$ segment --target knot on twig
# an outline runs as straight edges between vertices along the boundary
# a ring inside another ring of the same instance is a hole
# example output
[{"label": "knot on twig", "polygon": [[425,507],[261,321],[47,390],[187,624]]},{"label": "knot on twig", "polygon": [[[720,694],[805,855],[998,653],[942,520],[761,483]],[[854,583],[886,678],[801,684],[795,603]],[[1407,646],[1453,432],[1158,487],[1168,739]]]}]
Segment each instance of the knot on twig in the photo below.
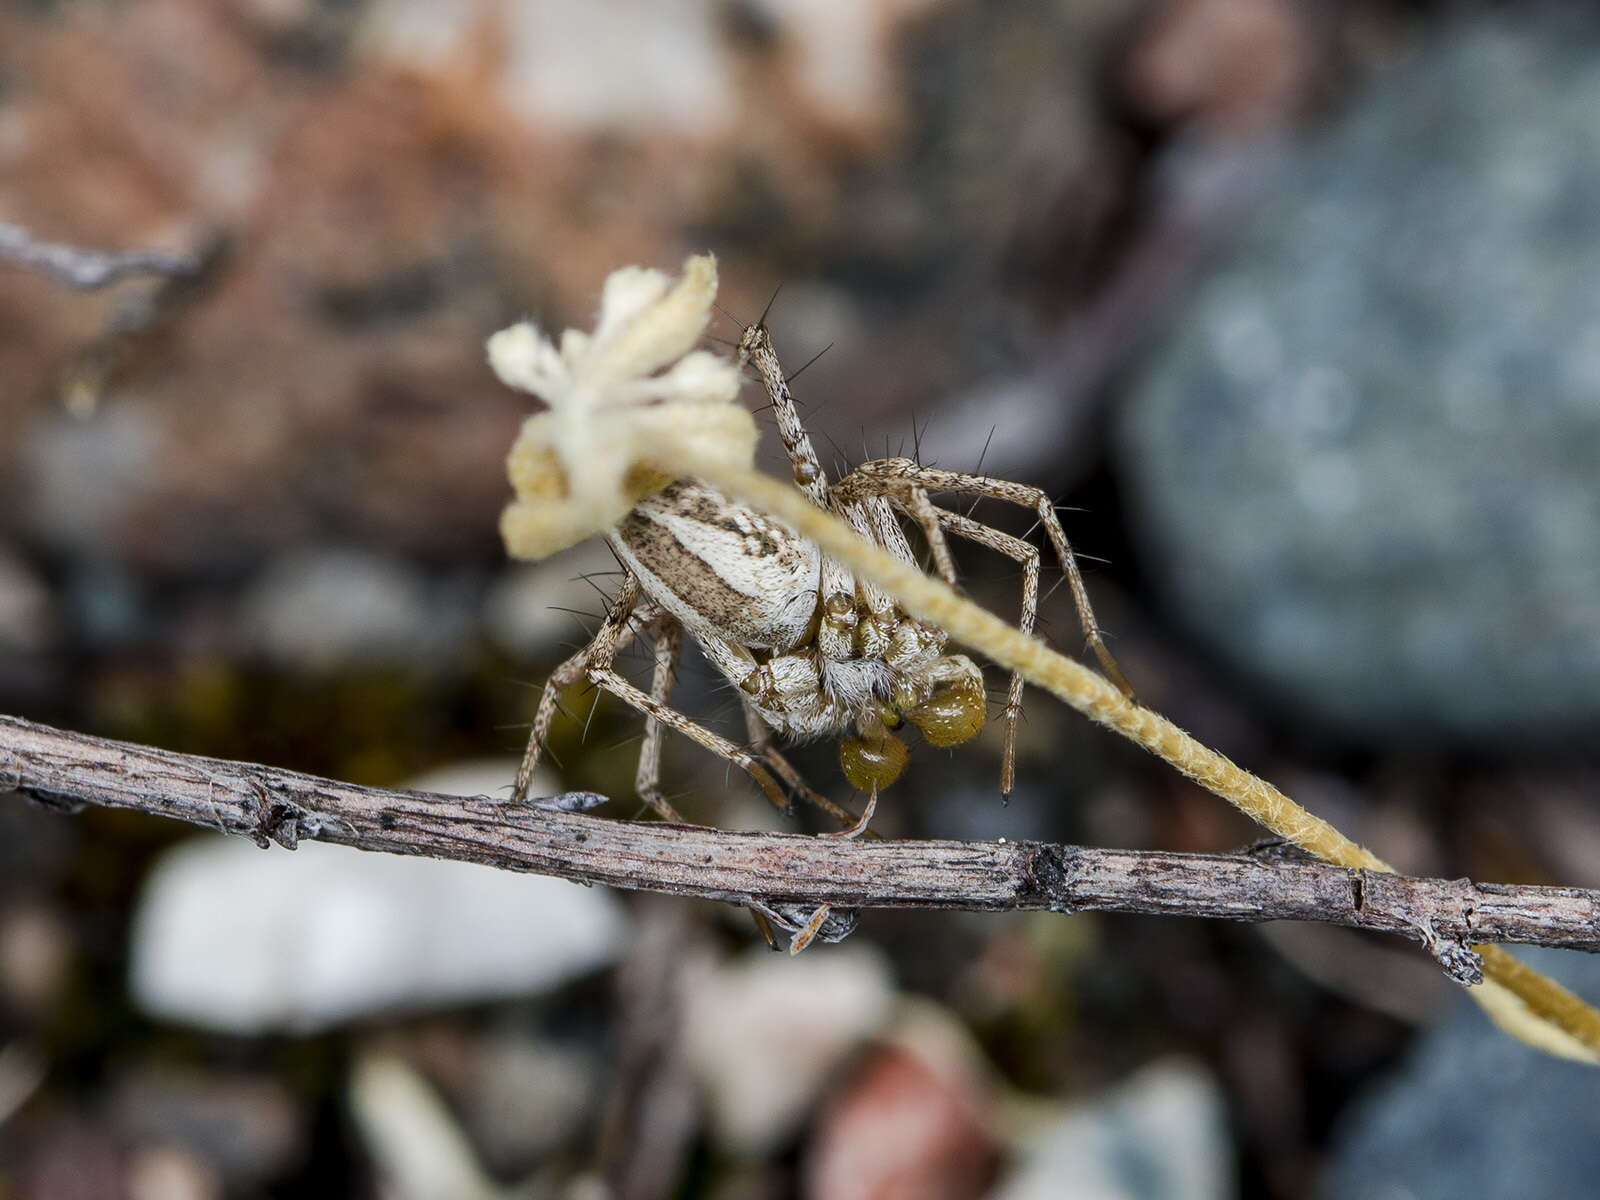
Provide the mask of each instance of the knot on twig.
[{"label": "knot on twig", "polygon": [[740,385],[738,367],[721,355],[693,348],[704,330],[717,290],[716,260],[705,254],[688,259],[678,284],[659,271],[630,267],[613,272],[604,285],[600,312],[593,334],[567,329],[557,344],[526,321],[494,334],[487,343],[489,362],[504,384],[542,397],[550,410],[528,418],[508,457],[508,473],[517,497],[502,513],[501,532],[510,556],[536,560],[615,526],[635,504],[669,484],[677,476],[658,466],[684,454],[707,455],[750,468],[758,435],[752,415],[735,403]]},{"label": "knot on twig", "polygon": [[1069,915],[1080,911],[1080,906],[1074,903],[1070,896],[1073,868],[1068,860],[1073,848],[1047,843],[1034,843],[1026,845],[1020,844],[1015,848],[1021,855],[1019,901],[1027,901],[1036,897],[1044,900],[1049,911]]},{"label": "knot on twig", "polygon": [[[296,850],[302,831],[303,812],[296,804],[283,801],[261,803],[257,810],[257,824],[249,833],[259,847],[265,849],[271,840],[288,850]],[[314,836],[310,830],[305,830],[306,834]]]},{"label": "knot on twig", "polygon": [[1484,966],[1482,958],[1465,940],[1441,935],[1434,927],[1432,922],[1428,921],[1416,927],[1420,940],[1450,978],[1465,986],[1476,986],[1484,981]]},{"label": "knot on twig", "polygon": [[302,838],[316,839],[328,825],[342,822],[306,808],[291,799],[273,799],[261,782],[251,778],[249,784],[256,797],[254,804],[246,800],[242,805],[255,822],[241,831],[263,849],[274,841],[287,850],[295,850]]}]

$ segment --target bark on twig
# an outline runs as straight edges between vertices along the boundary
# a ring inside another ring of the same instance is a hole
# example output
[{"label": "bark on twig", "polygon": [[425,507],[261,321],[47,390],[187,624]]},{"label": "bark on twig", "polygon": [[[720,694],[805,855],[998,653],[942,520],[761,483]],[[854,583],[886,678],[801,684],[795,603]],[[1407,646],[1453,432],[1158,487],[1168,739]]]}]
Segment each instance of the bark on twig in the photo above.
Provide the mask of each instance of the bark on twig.
[{"label": "bark on twig", "polygon": [[1518,943],[1600,951],[1600,891],[1566,887],[1520,886],[1422,879],[1247,855],[1225,856],[1099,849],[1035,842],[859,841],[621,821],[582,815],[594,797],[580,792],[520,807],[498,800],[362,787],[265,766],[187,755],[63,731],[14,717],[0,715],[0,789],[13,788],[46,805],[73,810],[89,804],[131,809],[293,847],[304,837],[378,851],[448,858],[592,883],[765,906],[903,907],[978,910],[1112,911],[1253,921],[1307,920],[1398,934],[1423,942],[1449,970],[1471,943]]}]

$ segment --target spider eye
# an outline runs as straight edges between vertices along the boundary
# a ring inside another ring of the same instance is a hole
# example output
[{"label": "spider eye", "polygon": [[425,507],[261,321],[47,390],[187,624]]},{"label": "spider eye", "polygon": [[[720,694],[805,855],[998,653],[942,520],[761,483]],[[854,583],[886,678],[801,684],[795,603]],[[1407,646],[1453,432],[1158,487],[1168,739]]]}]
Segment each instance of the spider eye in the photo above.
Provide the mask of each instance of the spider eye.
[{"label": "spider eye", "polygon": [[926,702],[905,711],[904,717],[918,727],[927,743],[936,747],[950,747],[971,739],[983,728],[986,715],[986,698],[980,676],[977,680],[962,678],[936,690]]},{"label": "spider eye", "polygon": [[839,749],[840,764],[847,779],[858,791],[869,793],[875,789],[884,789],[899,778],[908,761],[908,751],[903,741],[891,734],[885,733],[875,737],[852,736],[842,740]]}]

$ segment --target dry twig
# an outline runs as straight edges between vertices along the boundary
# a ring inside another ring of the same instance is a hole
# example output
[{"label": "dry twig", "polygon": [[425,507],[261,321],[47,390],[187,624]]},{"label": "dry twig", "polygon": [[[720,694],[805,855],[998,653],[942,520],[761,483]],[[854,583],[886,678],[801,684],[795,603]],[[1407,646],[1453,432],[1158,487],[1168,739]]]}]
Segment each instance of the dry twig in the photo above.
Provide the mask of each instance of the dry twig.
[{"label": "dry twig", "polygon": [[612,820],[580,815],[591,799],[585,792],[519,807],[501,801],[361,787],[265,766],[192,756],[68,732],[9,716],[0,716],[0,787],[11,787],[49,806],[74,810],[88,804],[131,809],[289,846],[306,837],[377,851],[431,856],[626,888],[761,905],[1127,912],[1258,921],[1283,919],[1315,921],[1407,936],[1425,943],[1453,976],[1467,983],[1473,976],[1469,944],[1506,942],[1600,951],[1600,890],[1430,880],[1247,855],[1223,856],[1097,849],[1035,842],[856,841]]},{"label": "dry twig", "polygon": [[205,258],[157,251],[102,252],[69,245],[38,240],[24,227],[0,222],[0,261],[40,271],[66,286],[82,290],[102,288],[134,274],[182,277],[197,275],[204,266]]}]

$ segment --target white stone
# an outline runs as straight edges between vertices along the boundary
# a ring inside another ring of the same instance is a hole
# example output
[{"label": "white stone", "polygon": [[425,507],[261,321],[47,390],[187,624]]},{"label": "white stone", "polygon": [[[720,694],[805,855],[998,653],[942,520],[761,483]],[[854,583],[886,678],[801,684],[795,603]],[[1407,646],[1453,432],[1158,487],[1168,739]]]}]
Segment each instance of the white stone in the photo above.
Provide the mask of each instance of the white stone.
[{"label": "white stone", "polygon": [[376,0],[367,9],[356,41],[365,55],[427,71],[440,71],[471,52],[471,40],[480,29],[498,27],[497,45],[505,52],[501,94],[510,108],[533,126],[578,134],[611,131],[645,133],[656,130],[706,135],[728,128],[737,118],[738,110],[728,57],[721,44],[718,5],[711,0],[553,0],[502,6],[480,0],[443,6],[430,0]]},{"label": "white stone", "polygon": [[840,946],[816,946],[796,958],[759,949],[732,963],[686,967],[681,998],[683,1049],[706,1095],[713,1139],[728,1152],[759,1158],[792,1135],[837,1067],[864,1041],[885,1030],[894,1012],[895,991],[885,959],[869,945],[848,944]]},{"label": "white stone", "polygon": [[[612,892],[546,877],[500,871],[466,863],[387,855],[304,841],[295,852],[258,849],[245,839],[205,836],[181,844],[160,857],[144,887],[134,918],[131,985],[136,1004],[151,1016],[238,1034],[314,1031],[388,1010],[416,1010],[538,993],[615,962],[626,940],[626,916]],[[454,790],[467,795],[488,794],[515,773],[513,760],[454,773]],[[437,775],[416,781],[427,790],[444,790]]]},{"label": "white stone", "polygon": [[358,1129],[386,1185],[381,1193],[411,1200],[506,1200],[515,1193],[497,1187],[484,1172],[470,1144],[439,1096],[415,1068],[395,1056],[369,1053],[356,1061],[348,1085],[349,1106]]}]

